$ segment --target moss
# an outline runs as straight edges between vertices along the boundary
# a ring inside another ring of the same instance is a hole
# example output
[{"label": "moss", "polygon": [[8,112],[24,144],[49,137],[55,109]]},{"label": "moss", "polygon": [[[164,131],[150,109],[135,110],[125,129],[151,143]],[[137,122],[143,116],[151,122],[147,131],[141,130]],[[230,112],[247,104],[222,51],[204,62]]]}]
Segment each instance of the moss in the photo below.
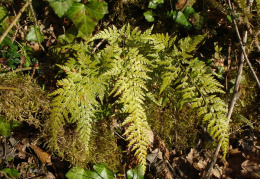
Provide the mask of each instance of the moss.
[{"label": "moss", "polygon": [[161,138],[166,144],[168,148],[175,148],[178,150],[185,150],[189,148],[194,146],[196,141],[197,135],[199,132],[197,128],[196,130],[196,118],[195,114],[192,114],[190,110],[187,108],[183,108],[181,111],[177,112],[174,110],[174,106],[170,105],[166,107],[159,107],[153,104],[152,105],[148,107],[150,108],[149,117],[147,117],[153,120],[150,120],[150,124],[152,129],[155,133],[161,137]]},{"label": "moss", "polygon": [[91,163],[106,163],[109,169],[110,169],[115,172],[118,172],[121,167],[122,153],[121,149],[117,144],[117,142],[113,132],[109,129],[110,127],[109,123],[107,122],[99,121],[101,122],[96,123],[94,133],[94,135],[93,135],[90,143],[92,147],[91,154]]},{"label": "moss", "polygon": [[[115,137],[112,131],[110,130],[109,121],[101,120],[93,124],[93,130],[90,138],[89,149],[90,149],[88,155],[84,150],[84,145],[81,140],[78,140],[79,136],[76,130],[77,126],[75,123],[65,125],[65,127],[60,129],[58,139],[57,137],[58,143],[58,147],[59,151],[56,150],[57,154],[70,162],[75,166],[86,168],[90,168],[93,164],[106,163],[109,169],[115,172],[119,171],[121,164],[122,153],[121,148],[117,146],[117,142]],[[45,130],[44,138],[48,137],[48,125],[46,122]]]},{"label": "moss", "polygon": [[[7,87],[10,89],[0,89],[0,112],[5,115],[7,120],[11,120],[23,122],[24,121],[30,124],[34,124],[36,128],[39,127],[40,123],[39,119],[43,118],[48,112],[49,101],[46,93],[40,87],[35,80],[30,80],[30,75],[26,75],[10,74],[12,75],[7,75],[1,78],[0,77],[0,81],[1,87]],[[15,90],[9,88],[14,88],[18,90]]]}]

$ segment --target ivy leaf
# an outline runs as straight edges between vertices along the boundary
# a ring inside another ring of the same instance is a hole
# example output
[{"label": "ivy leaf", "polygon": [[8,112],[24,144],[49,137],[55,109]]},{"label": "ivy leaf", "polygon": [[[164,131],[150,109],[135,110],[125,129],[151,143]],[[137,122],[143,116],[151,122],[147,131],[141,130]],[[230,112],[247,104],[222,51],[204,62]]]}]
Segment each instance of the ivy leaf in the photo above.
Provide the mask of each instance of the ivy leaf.
[{"label": "ivy leaf", "polygon": [[98,164],[93,166],[95,170],[96,173],[97,171],[97,176],[94,176],[95,179],[100,179],[98,178],[102,179],[104,178],[107,179],[113,179],[114,177],[114,176],[113,172],[106,167],[106,164],[102,163],[104,164]]},{"label": "ivy leaf", "polygon": [[2,171],[6,173],[11,177],[13,177],[17,178],[19,175],[19,173],[16,169],[12,168],[5,168],[0,171]]},{"label": "ivy leaf", "polygon": [[148,8],[156,9],[157,7],[157,5],[164,3],[164,0],[151,0],[149,3]]},{"label": "ivy leaf", "polygon": [[186,18],[184,14],[180,11],[173,11],[172,16],[173,20],[177,22],[179,24],[183,26],[187,29],[190,30],[192,26]]},{"label": "ivy leaf", "polygon": [[185,9],[183,12],[183,13],[185,16],[187,20],[191,14],[195,13],[195,10],[191,7],[189,6],[186,8]]},{"label": "ivy leaf", "polygon": [[[36,35],[34,26],[32,24],[30,27],[30,30],[26,37],[26,40],[29,41],[33,41],[38,42]],[[37,28],[37,34],[39,38],[39,40],[41,43],[44,39],[44,37],[40,32],[39,28]]]},{"label": "ivy leaf", "polygon": [[[86,179],[90,177],[89,172],[88,172],[84,169],[80,167],[73,167],[73,168],[69,170],[66,174],[66,177],[69,179]],[[92,173],[91,175],[93,175]]]},{"label": "ivy leaf", "polygon": [[50,5],[58,16],[61,17],[63,16],[72,5],[74,2],[74,0],[49,0],[47,1],[51,4]]},{"label": "ivy leaf", "polygon": [[107,7],[107,3],[103,1],[101,2],[97,0],[91,0],[93,1],[89,1],[85,4],[78,3],[74,3],[70,9],[66,12],[66,16],[73,21],[74,25],[83,33],[87,36],[89,36],[92,32],[100,19],[102,19],[105,14],[108,13]]},{"label": "ivy leaf", "polygon": [[69,179],[84,179],[88,178],[99,179],[113,179],[114,177],[114,176],[113,172],[108,169],[107,170],[106,164],[98,164],[93,166],[95,170],[94,172],[90,171],[91,170],[86,170],[80,167],[75,167],[70,170],[67,172],[66,177]]},{"label": "ivy leaf", "polygon": [[138,168],[137,166],[133,169],[128,170],[127,173],[127,179],[144,179],[144,177],[142,171],[141,165],[138,165]]},{"label": "ivy leaf", "polygon": [[153,12],[154,11],[147,11],[143,13],[144,16],[148,22],[153,22],[154,21]]}]

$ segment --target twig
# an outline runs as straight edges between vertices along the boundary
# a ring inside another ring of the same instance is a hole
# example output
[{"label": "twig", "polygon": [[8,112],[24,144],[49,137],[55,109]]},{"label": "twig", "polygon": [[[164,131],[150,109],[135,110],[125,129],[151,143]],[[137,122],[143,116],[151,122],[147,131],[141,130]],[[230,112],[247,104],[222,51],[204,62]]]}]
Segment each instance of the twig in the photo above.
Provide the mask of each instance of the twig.
[{"label": "twig", "polygon": [[19,90],[19,89],[11,87],[0,87],[0,90]]},{"label": "twig", "polygon": [[24,5],[15,18],[5,31],[0,38],[0,44],[1,44],[3,40],[8,33],[20,17],[26,8],[29,4],[30,3],[28,2],[32,0],[28,0],[28,1],[26,1],[25,5]]},{"label": "twig", "polygon": [[[259,87],[260,89],[260,83],[255,73],[249,60],[245,51],[245,47],[247,35],[247,30],[246,33],[244,35],[243,41],[242,41],[235,18],[234,14],[234,10],[232,7],[231,2],[232,1],[228,0],[228,4],[231,11],[231,15],[236,31],[236,33],[238,37],[242,52],[241,53],[241,57],[238,72],[236,83],[234,88],[233,95],[229,110],[227,117],[229,120],[232,114],[235,102],[237,98],[238,90],[242,72],[243,66],[243,62],[245,58],[256,80]],[[210,174],[216,162],[217,157],[221,147],[222,143],[219,143],[215,152],[214,156],[207,172],[205,175],[205,178],[210,178]],[[248,27],[248,24],[247,25]]]},{"label": "twig", "polygon": [[[238,97],[239,86],[240,84],[243,68],[244,58],[245,57],[243,52],[242,51],[241,56],[238,70],[237,77],[235,84],[234,91],[233,89],[233,94],[229,109],[227,117],[229,118],[227,119],[230,119],[233,112],[234,106],[236,101]],[[244,36],[243,40],[243,44],[245,44],[247,40],[247,32],[246,30]],[[245,49],[245,45],[241,48],[243,48],[244,51]]]},{"label": "twig", "polygon": [[[240,43],[240,44],[244,44],[242,46],[242,50],[240,58],[240,60],[237,77],[235,84],[234,91],[233,89],[233,94],[229,109],[227,116],[228,119],[230,119],[233,112],[234,106],[236,101],[238,97],[238,92],[241,79],[243,68],[243,64],[245,56],[244,54],[245,50],[245,46],[247,39],[247,31],[245,31],[243,39],[243,41],[241,41],[240,42],[241,38],[239,38],[239,39]],[[210,177],[211,172],[216,162],[222,143],[219,142],[217,147],[215,151],[215,153],[213,157],[209,167],[205,175],[205,178],[209,179]],[[240,36],[239,31],[237,31],[239,37],[241,37]],[[234,22],[234,24],[236,27],[237,29],[237,26]],[[230,0],[229,1],[230,3]]]},{"label": "twig", "polygon": [[96,46],[92,52],[91,54],[94,54],[95,52],[98,48],[104,41],[106,39],[102,39]]},{"label": "twig", "polygon": [[38,66],[38,61],[36,61],[34,65],[32,70],[33,70],[32,74],[31,74],[30,78],[26,84],[29,84],[27,83],[31,82],[32,79],[35,73],[35,70]]},{"label": "twig", "polygon": [[[260,34],[260,30],[255,36],[255,41],[254,39],[255,44],[258,49],[259,53],[260,51],[259,41],[258,34]],[[253,38],[254,38],[254,37],[253,36]]]},{"label": "twig", "polygon": [[115,131],[114,132],[115,134],[125,141],[126,141],[126,139],[120,135]]},{"label": "twig", "polygon": [[230,38],[229,43],[228,52],[228,56],[227,60],[228,62],[225,78],[225,88],[226,92],[225,99],[226,97],[225,102],[227,106],[227,110],[228,108],[228,78],[229,72],[231,65],[231,58],[232,42]]},{"label": "twig", "polygon": [[234,17],[234,15],[230,0],[228,0],[229,7],[231,10],[231,14],[232,18],[236,31],[237,37],[238,37],[242,52],[246,61],[249,66],[249,67],[255,78],[259,88],[260,88],[260,83],[256,74],[249,60],[245,51],[244,44],[241,38],[238,28],[236,21]]},{"label": "twig", "polygon": [[[20,71],[24,71],[36,69],[41,69],[38,67],[27,67],[23,68],[17,68],[16,70],[10,71],[6,74],[15,73]],[[2,73],[3,73],[3,72],[2,71]]]},{"label": "twig", "polygon": [[45,50],[41,43],[38,35],[37,30],[38,25],[36,15],[32,5],[32,2],[30,0],[27,0],[31,2],[29,2],[31,12],[33,17],[34,23],[35,32],[38,43],[42,50],[45,52]]}]

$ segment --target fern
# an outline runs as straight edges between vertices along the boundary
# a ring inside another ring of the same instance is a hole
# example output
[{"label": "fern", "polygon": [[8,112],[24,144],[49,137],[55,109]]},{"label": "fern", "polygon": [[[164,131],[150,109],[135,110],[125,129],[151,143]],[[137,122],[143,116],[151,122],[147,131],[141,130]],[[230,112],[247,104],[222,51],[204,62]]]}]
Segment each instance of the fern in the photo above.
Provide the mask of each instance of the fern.
[{"label": "fern", "polygon": [[[218,97],[213,94],[218,93],[225,93],[222,89],[222,85],[216,80],[214,78],[212,74],[208,74],[204,62],[200,61],[196,58],[192,58],[191,52],[195,50],[197,45],[203,40],[204,36],[198,36],[194,38],[188,37],[179,41],[179,46],[173,45],[172,47],[168,46],[166,49],[172,48],[171,53],[165,53],[164,49],[160,53],[164,54],[163,58],[159,60],[158,64],[161,69],[162,67],[162,82],[161,86],[160,93],[162,93],[168,88],[174,88],[174,93],[183,97],[178,101],[180,110],[184,104],[190,104],[190,107],[198,112],[199,117],[202,117],[204,123],[208,123],[208,131],[212,137],[216,139],[222,143],[222,149],[226,154],[228,146],[228,136],[229,128],[228,121],[225,115],[227,111],[225,103]],[[156,45],[158,41],[157,39],[154,42]],[[162,39],[167,39],[167,35],[166,38],[162,36]]]},{"label": "fern", "polygon": [[[146,46],[147,41],[145,37],[150,34],[150,30],[142,34],[136,28],[131,33],[129,24],[128,25],[119,30],[114,27],[109,29],[106,33],[102,32],[93,37],[93,40],[99,38],[106,39],[111,46],[103,50],[105,53],[109,49],[114,51],[113,62],[111,59],[103,58],[103,60],[107,60],[111,63],[106,63],[107,70],[105,74],[117,79],[110,93],[119,97],[117,102],[123,104],[122,113],[129,114],[122,124],[127,126],[127,128],[124,135],[126,135],[129,142],[129,147],[134,151],[137,158],[142,167],[143,171],[145,171],[147,150],[149,144],[149,137],[146,131],[151,129],[148,124],[144,105],[148,90],[146,86],[147,82],[151,79],[147,73],[151,71],[149,68],[150,61],[144,57],[141,53]],[[117,40],[111,39],[111,36],[117,37]],[[119,48],[118,44],[123,45]]]},{"label": "fern", "polygon": [[77,131],[79,135],[79,138],[83,143],[85,147],[85,152],[88,153],[89,149],[89,145],[88,145],[91,133],[91,130],[95,111],[99,104],[97,98],[103,99],[105,89],[105,80],[106,78],[98,74],[98,66],[97,61],[91,59],[87,50],[83,50],[84,44],[71,46],[66,46],[66,48],[73,48],[76,50],[75,57],[70,59],[65,66],[58,66],[66,72],[67,76],[65,79],[59,81],[58,83],[61,87],[50,95],[55,96],[52,102],[51,119],[51,123],[49,124],[51,135],[49,146],[55,150],[64,153],[64,151],[60,151],[57,138],[59,135],[63,135],[64,127],[66,123],[77,123]]},{"label": "fern", "polygon": [[[224,153],[227,153],[229,125],[226,116],[226,108],[225,103],[215,94],[222,93],[222,87],[212,74],[207,73],[207,66],[197,58],[193,58],[193,53],[203,41],[205,35],[197,36],[192,38],[188,37],[180,40],[176,43],[176,37],[171,38],[168,34],[157,34],[151,35],[152,28],[142,33],[136,28],[132,30],[129,24],[119,30],[114,26],[97,34],[87,43],[72,45],[64,47],[74,50],[73,56],[64,66],[60,66],[67,74],[66,78],[59,81],[60,88],[51,94],[56,97],[52,101],[51,122],[51,137],[50,141],[52,148],[64,154],[65,151],[60,151],[58,140],[59,136],[65,135],[63,129],[66,123],[76,123],[79,138],[84,144],[86,154],[89,149],[89,140],[91,133],[95,112],[102,103],[103,99],[110,95],[115,97],[117,105],[122,107],[118,110],[126,117],[123,122],[126,130],[124,134],[129,142],[129,148],[133,151],[144,172],[146,169],[146,160],[147,150],[150,144],[148,133],[150,129],[148,122],[147,115],[146,107],[148,100],[160,105],[156,98],[160,95],[169,97],[174,104],[176,108],[180,109],[185,105],[196,111],[198,115],[207,126],[209,134],[221,143]],[[104,39],[107,43],[105,48],[97,51],[94,55],[90,53],[92,46],[93,40]],[[152,90],[152,84],[156,84],[160,87]],[[159,91],[153,91],[159,89]]]},{"label": "fern", "polygon": [[248,119],[242,115],[236,112],[233,112],[232,118],[233,120],[238,122],[242,122],[249,126],[249,127],[253,129],[254,127],[253,128],[253,123]]}]

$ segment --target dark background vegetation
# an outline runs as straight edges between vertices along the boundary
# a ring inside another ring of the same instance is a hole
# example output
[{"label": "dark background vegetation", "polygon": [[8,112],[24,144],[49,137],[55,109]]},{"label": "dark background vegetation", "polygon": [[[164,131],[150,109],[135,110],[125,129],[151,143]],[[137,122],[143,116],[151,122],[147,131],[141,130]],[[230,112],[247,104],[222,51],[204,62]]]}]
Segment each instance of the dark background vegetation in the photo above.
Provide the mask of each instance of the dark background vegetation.
[{"label": "dark background vegetation", "polygon": [[[32,5],[34,12],[28,6],[19,19],[0,44],[0,127],[1,143],[0,150],[2,157],[0,167],[1,171],[0,176],[4,178],[10,176],[23,178],[34,177],[50,177],[63,178],[72,166],[80,166],[93,171],[93,165],[106,163],[108,168],[116,174],[117,178],[127,178],[126,172],[137,165],[132,152],[128,151],[127,144],[123,137],[124,129],[118,119],[117,112],[109,104],[117,100],[112,97],[104,103],[104,107],[100,112],[93,126],[93,134],[90,139],[91,155],[87,160],[83,159],[85,157],[80,148],[71,150],[71,146],[61,146],[69,152],[61,155],[48,150],[46,127],[46,122],[49,118],[52,97],[47,95],[58,88],[57,81],[66,77],[65,73],[56,66],[56,64],[64,64],[72,53],[71,49],[57,50],[63,46],[69,44],[75,44],[87,40],[89,36],[79,35],[77,25],[65,15],[59,17],[47,0],[33,0]],[[105,0],[109,11],[97,22],[92,31],[93,35],[113,25],[119,29],[127,23],[144,31],[153,26],[153,33],[168,33],[170,37],[177,36],[177,40],[187,37],[206,34],[206,39],[195,52],[194,56],[205,62],[210,70],[214,71],[217,79],[224,87],[225,94],[219,95],[228,106],[232,98],[241,53],[241,49],[234,26],[227,0],[178,0],[167,0],[163,1],[155,0]],[[145,178],[199,178],[207,170],[217,144],[208,134],[202,124],[197,118],[197,114],[186,107],[178,111],[175,106],[169,105],[159,107],[152,103],[147,106],[147,116],[152,116],[153,120],[149,121],[154,137],[154,144],[148,153],[157,149],[161,156],[152,161],[147,169]],[[247,64],[245,63],[236,103],[230,123],[230,148],[225,161],[218,157],[217,163],[219,174],[214,170],[212,178],[260,178],[259,153],[260,148],[259,139],[260,99],[259,88]],[[244,45],[249,59],[257,76],[260,77],[260,1],[256,0],[251,4],[242,0],[233,0],[232,3],[238,28],[242,37],[244,32],[248,31],[247,41]],[[0,35],[2,35],[26,2],[18,0],[1,0],[0,5]],[[67,124],[63,140],[74,142],[79,137],[75,135],[76,124]],[[173,13],[184,12],[189,6],[195,11],[186,17],[175,17]],[[31,32],[33,27],[37,27],[42,40],[39,41],[35,35],[35,31]],[[153,20],[143,14],[148,11],[152,12]],[[30,39],[27,34],[34,33],[34,38]],[[48,165],[47,157],[51,158],[52,164]],[[78,3],[87,4],[87,0],[83,0]],[[71,36],[70,40],[65,38],[64,34]],[[107,45],[103,43],[99,48],[103,48]],[[36,150],[29,146],[39,146]],[[193,160],[193,164],[187,161]],[[42,163],[46,164],[45,169]],[[153,9],[150,4],[154,4]],[[16,169],[10,171],[6,169]]]}]

